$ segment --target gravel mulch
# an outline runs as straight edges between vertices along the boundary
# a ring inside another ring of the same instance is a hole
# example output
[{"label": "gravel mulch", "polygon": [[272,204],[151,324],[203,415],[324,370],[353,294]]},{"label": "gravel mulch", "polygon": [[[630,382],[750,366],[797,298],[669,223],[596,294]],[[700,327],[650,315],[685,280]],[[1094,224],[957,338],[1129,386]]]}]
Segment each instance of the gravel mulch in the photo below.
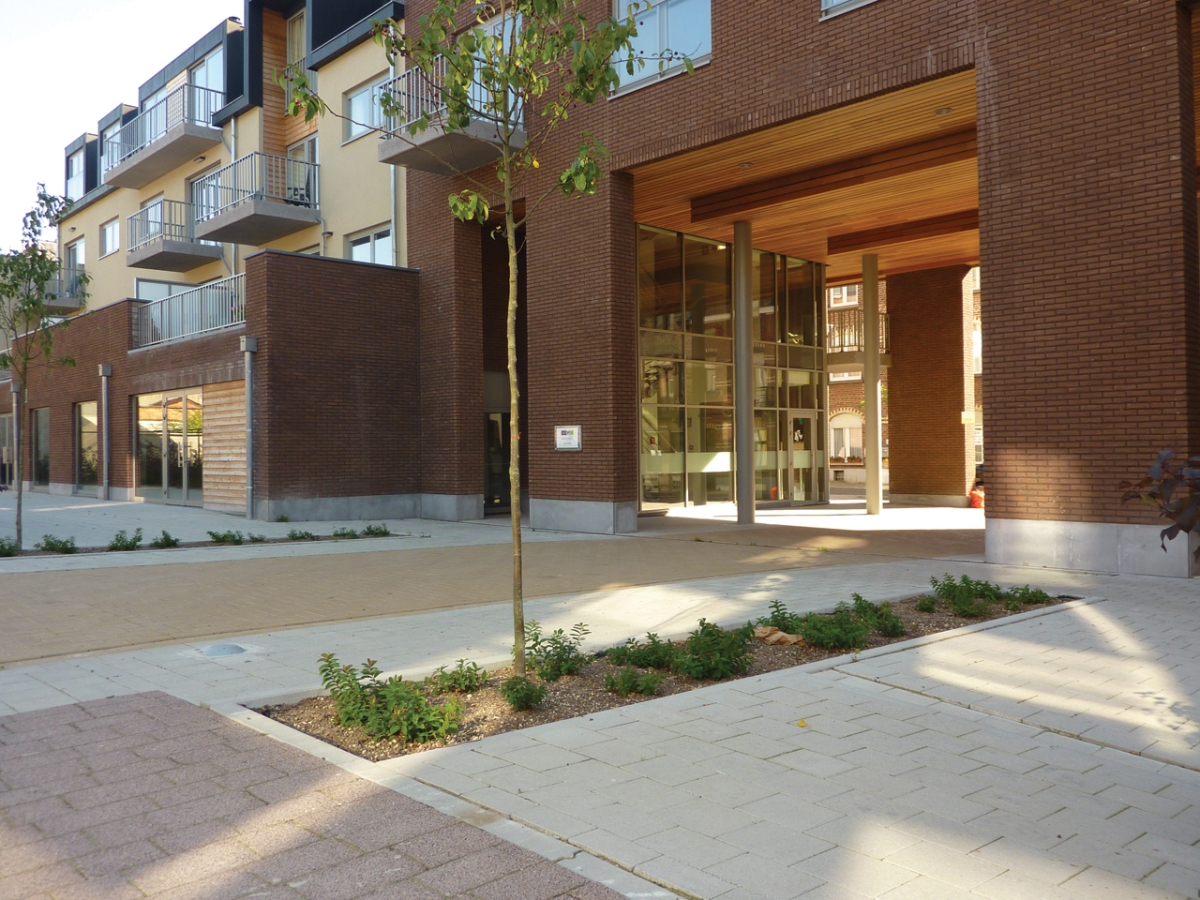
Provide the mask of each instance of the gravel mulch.
[{"label": "gravel mulch", "polygon": [[[512,674],[511,667],[492,671],[485,686],[476,692],[460,695],[462,715],[458,732],[443,740],[426,743],[407,743],[399,739],[374,741],[360,727],[348,728],[339,724],[333,704],[328,696],[313,697],[294,704],[264,706],[255,711],[368,760],[378,761],[437,748],[470,742],[489,736],[602,711],[701,688],[714,683],[667,673],[653,698],[635,694],[623,698],[605,689],[605,676],[620,669],[600,655],[576,676],[567,676],[546,684],[549,694],[537,709],[514,712],[500,694],[499,685]],[[872,631],[865,650],[1015,614],[997,604],[986,618],[966,619],[950,615],[940,603],[936,612],[926,613],[915,610],[916,597],[892,603],[893,610],[904,622],[907,634],[891,639]],[[768,645],[757,639],[751,645],[752,666],[743,678],[850,654],[811,646],[803,642],[791,645]],[[1075,598],[1061,595],[1048,604],[1024,607],[1021,611],[1059,604]]]}]

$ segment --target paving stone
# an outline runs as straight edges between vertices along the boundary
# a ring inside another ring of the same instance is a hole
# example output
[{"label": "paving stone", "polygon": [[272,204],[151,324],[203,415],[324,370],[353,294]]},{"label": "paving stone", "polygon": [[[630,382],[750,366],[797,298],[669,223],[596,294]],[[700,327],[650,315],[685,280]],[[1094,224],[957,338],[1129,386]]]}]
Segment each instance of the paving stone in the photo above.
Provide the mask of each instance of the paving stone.
[{"label": "paving stone", "polygon": [[819,879],[799,873],[776,859],[766,858],[759,854],[745,853],[708,867],[706,871],[745,890],[749,896],[777,900],[791,900],[822,884]]}]

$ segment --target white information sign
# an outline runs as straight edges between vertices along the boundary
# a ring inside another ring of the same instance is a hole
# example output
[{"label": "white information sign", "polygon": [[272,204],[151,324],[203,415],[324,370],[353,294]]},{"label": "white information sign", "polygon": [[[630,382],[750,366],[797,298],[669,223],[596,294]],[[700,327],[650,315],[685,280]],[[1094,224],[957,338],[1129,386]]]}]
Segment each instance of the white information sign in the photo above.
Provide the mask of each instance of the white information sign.
[{"label": "white information sign", "polygon": [[581,426],[577,425],[572,425],[568,426],[555,426],[556,444],[556,450],[563,451],[577,451],[581,450]]}]

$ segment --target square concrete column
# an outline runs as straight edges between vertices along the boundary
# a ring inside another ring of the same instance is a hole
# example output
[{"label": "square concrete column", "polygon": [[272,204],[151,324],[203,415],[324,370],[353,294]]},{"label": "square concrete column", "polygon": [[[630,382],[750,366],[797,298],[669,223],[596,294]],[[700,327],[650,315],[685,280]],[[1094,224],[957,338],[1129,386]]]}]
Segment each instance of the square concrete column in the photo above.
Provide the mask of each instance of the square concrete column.
[{"label": "square concrete column", "polygon": [[969,266],[951,267],[894,275],[887,279],[892,364],[889,370],[890,496],[891,502],[966,507],[974,476],[974,425],[964,413],[974,414],[973,334],[973,289],[967,278]]},{"label": "square concrete column", "polygon": [[[637,528],[639,396],[637,365],[636,252],[632,176],[616,172],[605,178],[595,196],[568,200],[555,195],[543,202],[527,225],[527,297],[528,418],[523,433],[529,452],[530,520],[532,527],[598,533],[634,532]],[[556,449],[556,430],[561,426],[581,427],[580,449]]]}]

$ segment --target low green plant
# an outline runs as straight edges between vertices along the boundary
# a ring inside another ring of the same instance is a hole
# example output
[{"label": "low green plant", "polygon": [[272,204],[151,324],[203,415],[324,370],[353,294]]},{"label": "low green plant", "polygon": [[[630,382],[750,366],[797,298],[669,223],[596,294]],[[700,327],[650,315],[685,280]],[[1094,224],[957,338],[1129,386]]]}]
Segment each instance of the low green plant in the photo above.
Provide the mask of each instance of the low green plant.
[{"label": "low green plant", "polygon": [[431,704],[414,683],[404,681],[400,676],[393,676],[384,681],[379,680],[380,671],[374,660],[367,659],[360,672],[354,666],[341,664],[332,653],[321,655],[319,669],[323,686],[329,691],[340,723],[345,727],[361,726],[368,735],[377,740],[398,737],[407,742],[423,743],[443,738],[457,731],[462,708],[455,698],[441,705]]},{"label": "low green plant", "polygon": [[661,640],[657,634],[648,632],[646,643],[640,643],[631,638],[621,645],[611,648],[607,653],[607,657],[613,664],[621,666],[631,665],[643,668],[664,669],[668,670],[672,668],[679,654],[678,648],[670,642]]},{"label": "low green plant", "polygon": [[382,537],[389,536],[391,533],[386,524],[381,524],[377,525],[369,524],[362,529],[361,535],[365,537]]},{"label": "low green plant", "polygon": [[569,637],[561,628],[548,635],[543,635],[540,624],[535,620],[530,620],[525,627],[525,648],[528,661],[542,680],[554,681],[565,675],[576,675],[590,660],[581,651],[582,641],[591,631],[582,623],[578,623],[572,627]]},{"label": "low green plant", "polygon": [[77,547],[73,537],[63,538],[57,538],[56,536],[47,534],[43,538],[39,543],[35,544],[35,549],[47,552],[66,554],[72,554],[77,552]]},{"label": "low green plant", "polygon": [[263,534],[249,533],[247,537],[250,543],[261,543],[267,540],[266,536]]},{"label": "low green plant", "polygon": [[275,518],[275,522],[280,523],[290,523],[290,518],[286,515],[279,515]]},{"label": "low green plant", "polygon": [[14,538],[0,538],[0,557],[9,557],[16,556],[19,549]]},{"label": "low green plant", "polygon": [[1014,598],[1004,600],[1003,607],[1006,611],[1013,612],[1017,612],[1022,609],[1022,605],[1020,601]]},{"label": "low green plant", "polygon": [[526,676],[513,676],[502,683],[499,691],[514,711],[520,711],[534,708],[543,702],[548,692],[545,685],[530,681]]},{"label": "low green plant", "polygon": [[665,676],[658,672],[642,672],[632,666],[626,666],[616,672],[607,673],[605,677],[605,689],[624,697],[632,693],[638,693],[648,697],[654,695]]},{"label": "low green plant", "polygon": [[149,543],[152,548],[161,549],[175,548],[181,545],[181,540],[172,536],[164,529],[160,537],[152,539]]},{"label": "low green plant", "polygon": [[118,531],[108,546],[108,551],[133,551],[138,549],[142,543],[143,539],[143,531],[141,527],[137,528],[132,536],[127,535],[126,531],[122,530]]},{"label": "low green plant", "polygon": [[1028,584],[1022,586],[1010,588],[1007,592],[1010,598],[1015,600],[1022,604],[1033,605],[1038,605],[1052,602],[1054,598],[1046,592],[1040,589],[1031,588]]},{"label": "low green plant", "polygon": [[917,598],[915,604],[915,609],[920,612],[927,613],[932,613],[936,611],[936,600],[933,596],[924,595]]},{"label": "low green plant", "polygon": [[793,613],[781,601],[777,599],[770,602],[769,606],[770,612],[768,616],[762,617],[755,621],[757,625],[777,628],[781,631],[790,634],[797,634],[803,617]]},{"label": "low green plant", "polygon": [[743,674],[752,666],[749,645],[753,632],[753,626],[749,624],[737,629],[727,630],[702,618],[698,626],[685,641],[673,666],[675,671],[698,680],[708,679],[719,680]]},{"label": "low green plant", "polygon": [[476,691],[486,684],[488,677],[487,672],[476,663],[459,658],[456,666],[449,670],[443,665],[425,680],[429,689],[437,693],[468,693]]},{"label": "low green plant", "polygon": [[318,536],[306,530],[291,529],[288,534],[288,538],[293,541],[314,541],[318,539]]},{"label": "low green plant", "polygon": [[902,636],[907,632],[903,622],[895,612],[890,603],[874,604],[855,592],[852,596],[853,603],[852,608],[853,614],[867,624],[871,630],[877,631],[885,637],[894,638]]},{"label": "low green plant", "polygon": [[990,615],[993,605],[1005,599],[1001,588],[986,581],[977,581],[964,574],[957,581],[947,573],[943,579],[931,578],[931,584],[936,595],[945,601],[950,612],[955,616],[967,618],[981,618]]},{"label": "low green plant", "polygon": [[356,539],[360,537],[359,532],[353,529],[345,527],[339,527],[334,529],[332,535],[334,538],[349,539]]},{"label": "low green plant", "polygon": [[860,649],[865,646],[870,630],[870,625],[855,615],[849,605],[840,602],[832,615],[809,614],[804,617],[799,633],[810,645],[825,649],[853,650]]},{"label": "low green plant", "polygon": [[219,532],[211,530],[207,532],[210,538],[214,543],[221,544],[242,545],[245,536],[239,531],[234,531],[230,530]]}]

